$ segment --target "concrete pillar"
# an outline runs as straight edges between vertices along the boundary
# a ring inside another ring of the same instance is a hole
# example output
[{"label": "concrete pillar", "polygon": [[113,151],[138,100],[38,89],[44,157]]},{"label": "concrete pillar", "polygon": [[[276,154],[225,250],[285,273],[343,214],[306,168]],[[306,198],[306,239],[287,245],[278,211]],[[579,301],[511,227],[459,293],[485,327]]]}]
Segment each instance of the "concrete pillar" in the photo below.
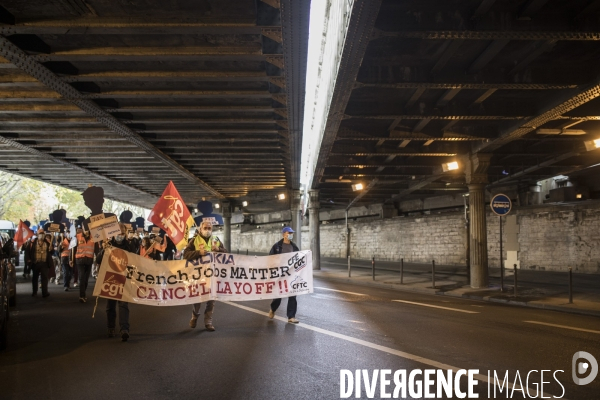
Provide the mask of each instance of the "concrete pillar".
[{"label": "concrete pillar", "polygon": [[231,217],[232,215],[231,210],[231,206],[229,202],[222,202],[222,212],[224,224],[223,235],[224,246],[228,252],[233,253],[231,246]]},{"label": "concrete pillar", "polygon": [[291,202],[290,206],[292,217],[292,228],[296,232],[294,235],[294,242],[301,250],[302,246],[301,233],[302,223],[302,212],[303,214],[302,205],[302,191],[298,190],[291,190]]},{"label": "concrete pillar", "polygon": [[310,248],[312,251],[313,270],[320,270],[320,234],[319,211],[320,207],[319,198],[319,190],[308,190],[309,198],[309,216]]},{"label": "concrete pillar", "polygon": [[488,265],[487,240],[486,211],[485,188],[488,181],[487,170],[490,164],[491,154],[476,154],[471,156],[467,163],[466,170],[466,179],[469,191],[469,217],[470,227],[469,231],[470,269],[470,286],[473,288],[482,288],[487,287],[489,282]]}]

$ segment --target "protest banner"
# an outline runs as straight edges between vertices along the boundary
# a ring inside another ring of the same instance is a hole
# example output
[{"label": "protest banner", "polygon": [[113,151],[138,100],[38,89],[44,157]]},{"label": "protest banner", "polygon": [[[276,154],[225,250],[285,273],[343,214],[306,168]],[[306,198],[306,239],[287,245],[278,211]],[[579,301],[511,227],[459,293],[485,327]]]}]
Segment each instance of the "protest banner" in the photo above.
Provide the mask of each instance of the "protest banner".
[{"label": "protest banner", "polygon": [[34,236],[34,232],[21,220],[19,220],[19,224],[16,231],[13,240],[18,244],[16,245],[20,248],[24,242],[26,242],[29,238]]},{"label": "protest banner", "polygon": [[199,303],[209,300],[240,301],[279,298],[313,293],[312,258],[311,250],[260,257],[224,253],[209,253],[195,260],[156,261],[116,248],[108,248],[101,264],[93,294],[97,296],[122,301],[155,306],[170,306]]},{"label": "protest banner", "polygon": [[49,223],[47,231],[49,232],[56,233],[56,232],[60,232],[61,225],[56,223]]},{"label": "protest banner", "polygon": [[167,233],[175,245],[178,251],[185,248],[189,237],[189,230],[194,224],[194,220],[180,195],[172,182],[170,181],[163,193],[148,216],[148,220]]},{"label": "protest banner", "polygon": [[99,242],[104,240],[109,239],[121,233],[121,229],[116,216],[114,215],[107,218],[98,219],[88,224],[90,231],[90,237],[93,242]]}]

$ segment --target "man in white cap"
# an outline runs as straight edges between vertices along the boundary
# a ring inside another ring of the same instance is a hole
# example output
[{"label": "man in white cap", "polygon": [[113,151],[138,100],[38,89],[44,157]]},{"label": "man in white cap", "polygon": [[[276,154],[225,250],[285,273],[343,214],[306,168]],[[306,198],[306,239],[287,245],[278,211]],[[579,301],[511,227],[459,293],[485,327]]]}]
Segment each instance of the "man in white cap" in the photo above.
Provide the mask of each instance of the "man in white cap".
[{"label": "man in white cap", "polygon": [[[274,244],[270,251],[269,255],[295,252],[300,251],[296,244],[292,242],[294,230],[288,226],[282,228],[282,234],[283,238],[281,240]],[[295,317],[297,309],[297,303],[296,296],[288,296],[287,311],[288,322],[295,324],[299,322]],[[277,298],[272,301],[269,312],[269,318],[274,318],[274,314],[280,305],[282,298]]]}]

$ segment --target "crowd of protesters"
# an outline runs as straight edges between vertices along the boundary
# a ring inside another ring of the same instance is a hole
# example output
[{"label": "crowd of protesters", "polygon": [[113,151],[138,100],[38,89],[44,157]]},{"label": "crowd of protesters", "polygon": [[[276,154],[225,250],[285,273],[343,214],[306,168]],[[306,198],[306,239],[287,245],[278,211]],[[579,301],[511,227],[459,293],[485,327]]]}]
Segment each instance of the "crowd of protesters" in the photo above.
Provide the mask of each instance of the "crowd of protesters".
[{"label": "crowd of protesters", "polygon": [[[66,293],[72,288],[79,288],[79,303],[87,303],[87,291],[90,275],[96,279],[105,251],[109,247],[118,248],[152,260],[195,259],[209,252],[227,252],[218,238],[212,235],[212,222],[196,221],[199,227],[194,237],[190,239],[184,251],[178,253],[176,246],[166,233],[153,225],[145,231],[145,220],[139,216],[135,222],[131,221],[133,214],[129,211],[123,212],[119,218],[120,233],[105,241],[93,241],[90,235],[89,225],[97,220],[113,217],[114,213],[103,213],[104,193],[102,188],[91,186],[82,193],[85,204],[92,212],[89,218],[79,217],[75,220],[67,220],[65,210],[57,210],[50,215],[51,221],[42,223],[31,230],[29,221],[21,222],[26,226],[30,236],[19,248],[24,260],[23,278],[31,280],[32,296],[36,298],[40,287],[43,299],[50,296],[48,285],[52,283],[58,285],[62,284]],[[127,302],[108,299],[106,309],[108,333],[109,338],[116,336],[116,320],[118,308],[121,341],[129,340],[129,307]],[[284,227],[282,231],[283,238],[273,246],[270,254],[278,254],[298,251],[297,246],[291,241],[294,231],[289,227]],[[206,308],[204,314],[204,324],[207,331],[215,331],[213,323],[214,301],[206,301]],[[290,296],[288,301],[286,314],[290,323],[299,323],[295,316],[297,307],[296,296]],[[201,302],[193,305],[189,326],[195,329],[200,315]],[[269,310],[269,318],[272,319],[282,300],[274,298]],[[212,215],[212,207],[202,209],[204,215]],[[6,245],[12,248],[13,244],[11,238]],[[222,217],[215,215],[212,219]]]}]

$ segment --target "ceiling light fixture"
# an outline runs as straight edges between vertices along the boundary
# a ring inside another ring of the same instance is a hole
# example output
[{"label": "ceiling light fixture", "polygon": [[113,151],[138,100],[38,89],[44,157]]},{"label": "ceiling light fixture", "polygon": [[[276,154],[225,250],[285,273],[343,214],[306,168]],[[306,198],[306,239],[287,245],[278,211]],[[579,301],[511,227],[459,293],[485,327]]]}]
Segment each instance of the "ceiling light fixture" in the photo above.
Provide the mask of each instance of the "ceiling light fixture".
[{"label": "ceiling light fixture", "polygon": [[600,138],[598,139],[586,141],[584,142],[587,151],[591,151],[600,148]]},{"label": "ceiling light fixture", "polygon": [[351,186],[353,191],[359,191],[364,189],[364,187],[362,183],[359,183],[355,184]]},{"label": "ceiling light fixture", "polygon": [[442,164],[443,172],[446,172],[459,169],[459,165],[458,162],[454,161],[452,162]]}]

